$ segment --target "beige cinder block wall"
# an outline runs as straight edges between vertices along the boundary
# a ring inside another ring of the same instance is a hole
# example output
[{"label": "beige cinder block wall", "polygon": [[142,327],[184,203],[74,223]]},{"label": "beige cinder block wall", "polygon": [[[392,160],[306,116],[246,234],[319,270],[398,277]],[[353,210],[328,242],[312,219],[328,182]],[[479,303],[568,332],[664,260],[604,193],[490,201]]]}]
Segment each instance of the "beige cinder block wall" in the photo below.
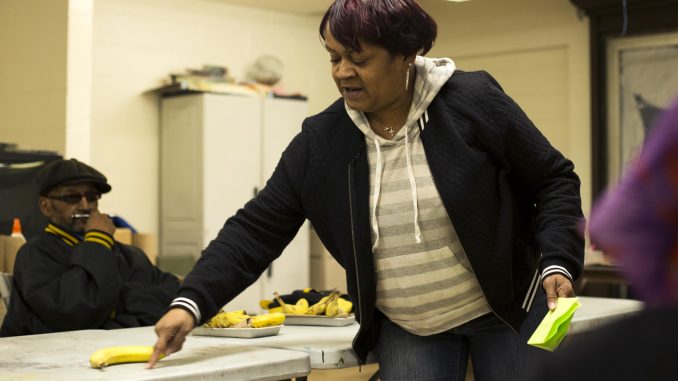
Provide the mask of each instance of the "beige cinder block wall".
[{"label": "beige cinder block wall", "polygon": [[588,19],[578,17],[575,7],[567,0],[550,1],[536,0],[492,1],[475,1],[454,4],[427,0],[424,4],[436,17],[439,27],[439,39],[429,56],[448,56],[454,59],[459,68],[465,70],[487,70],[496,77],[507,93],[517,101],[552,144],[575,163],[576,170],[582,181],[582,195],[584,212],[588,214],[591,202],[590,181],[591,174],[590,133]]},{"label": "beige cinder block wall", "polygon": [[21,149],[47,150],[55,151],[66,157],[75,157],[90,162],[91,40],[92,0],[56,0],[47,2],[36,0],[2,0],[0,4],[0,81],[3,85],[0,89],[0,141],[18,144]]},{"label": "beige cinder block wall", "polygon": [[232,76],[238,80],[244,80],[247,66],[261,55],[270,54],[280,58],[286,67],[281,86],[288,90],[308,94],[313,103],[313,65],[322,58],[315,30],[315,18],[225,4],[216,1],[182,0],[97,0],[94,5],[92,120],[92,156],[110,178],[115,190],[105,200],[107,207],[126,218],[142,231],[158,233],[159,193],[159,104],[157,96],[148,91],[161,85],[170,74],[210,64],[227,66]]}]

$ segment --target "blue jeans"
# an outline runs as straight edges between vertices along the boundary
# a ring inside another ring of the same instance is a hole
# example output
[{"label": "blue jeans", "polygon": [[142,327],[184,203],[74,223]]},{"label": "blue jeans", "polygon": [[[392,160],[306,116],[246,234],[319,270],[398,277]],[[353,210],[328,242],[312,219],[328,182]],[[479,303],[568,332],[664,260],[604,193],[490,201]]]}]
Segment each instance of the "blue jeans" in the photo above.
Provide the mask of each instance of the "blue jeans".
[{"label": "blue jeans", "polygon": [[387,319],[383,319],[379,341],[375,350],[379,365],[381,381],[413,381],[436,380],[463,381],[466,374],[469,355],[471,356],[475,381],[521,381],[526,379],[537,362],[550,353],[526,344],[527,340],[546,313],[545,297],[539,291],[529,315],[523,324],[519,335],[492,313],[482,316],[449,331],[429,336],[419,336],[411,334]]}]

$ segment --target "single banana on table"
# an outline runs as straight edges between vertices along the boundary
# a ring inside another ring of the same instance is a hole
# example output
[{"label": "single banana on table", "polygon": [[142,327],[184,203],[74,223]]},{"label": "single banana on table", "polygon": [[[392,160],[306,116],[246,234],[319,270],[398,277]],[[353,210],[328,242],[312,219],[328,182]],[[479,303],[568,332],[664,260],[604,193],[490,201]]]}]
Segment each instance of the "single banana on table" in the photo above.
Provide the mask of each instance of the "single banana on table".
[{"label": "single banana on table", "polygon": [[[153,346],[114,346],[100,349],[94,352],[90,357],[90,364],[93,368],[100,369],[110,365],[128,363],[147,362],[150,358],[153,352]],[[162,354],[160,358],[164,357]]]}]

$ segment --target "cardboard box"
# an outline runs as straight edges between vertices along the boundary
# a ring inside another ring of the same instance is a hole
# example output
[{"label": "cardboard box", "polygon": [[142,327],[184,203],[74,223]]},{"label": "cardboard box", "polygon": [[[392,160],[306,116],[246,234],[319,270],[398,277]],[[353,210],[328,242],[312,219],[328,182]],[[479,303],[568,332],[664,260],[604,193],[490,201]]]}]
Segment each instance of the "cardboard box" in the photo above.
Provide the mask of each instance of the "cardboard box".
[{"label": "cardboard box", "polygon": [[13,237],[5,235],[0,235],[0,272],[13,273],[14,264],[16,259],[16,255],[19,249],[25,242],[24,238],[17,237]]},{"label": "cardboard box", "polygon": [[116,228],[115,232],[114,233],[114,238],[115,240],[125,244],[132,245],[133,243],[133,236],[134,234],[131,229],[127,228]]},{"label": "cardboard box", "polygon": [[585,266],[590,265],[612,265],[614,264],[609,257],[605,255],[602,251],[595,250],[589,246],[585,248],[585,255],[584,264]]},{"label": "cardboard box", "polygon": [[7,310],[4,304],[5,303],[0,302],[0,325],[1,327],[3,320],[4,322],[4,317],[6,316]]},{"label": "cardboard box", "polygon": [[135,246],[142,250],[148,257],[152,264],[156,265],[158,253],[157,244],[157,239],[154,234],[146,233],[133,233],[131,229],[127,228],[116,228],[114,235],[114,239],[122,243]]},{"label": "cardboard box", "polygon": [[158,248],[157,239],[155,235],[148,233],[138,233],[133,235],[133,245],[139,248],[144,251],[147,256],[152,264],[157,265],[158,252]]}]

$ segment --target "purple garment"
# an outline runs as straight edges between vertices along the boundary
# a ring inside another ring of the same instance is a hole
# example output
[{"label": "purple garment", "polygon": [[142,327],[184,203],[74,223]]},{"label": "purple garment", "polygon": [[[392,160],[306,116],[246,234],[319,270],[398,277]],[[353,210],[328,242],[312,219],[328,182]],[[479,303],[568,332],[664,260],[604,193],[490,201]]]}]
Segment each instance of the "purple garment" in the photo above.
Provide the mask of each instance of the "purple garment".
[{"label": "purple garment", "polygon": [[621,265],[635,293],[649,305],[653,306],[678,303],[678,101],[661,118],[648,137],[637,160],[631,164],[618,185],[607,192],[593,207],[589,225],[589,231],[592,243],[612,258],[614,262]]}]

